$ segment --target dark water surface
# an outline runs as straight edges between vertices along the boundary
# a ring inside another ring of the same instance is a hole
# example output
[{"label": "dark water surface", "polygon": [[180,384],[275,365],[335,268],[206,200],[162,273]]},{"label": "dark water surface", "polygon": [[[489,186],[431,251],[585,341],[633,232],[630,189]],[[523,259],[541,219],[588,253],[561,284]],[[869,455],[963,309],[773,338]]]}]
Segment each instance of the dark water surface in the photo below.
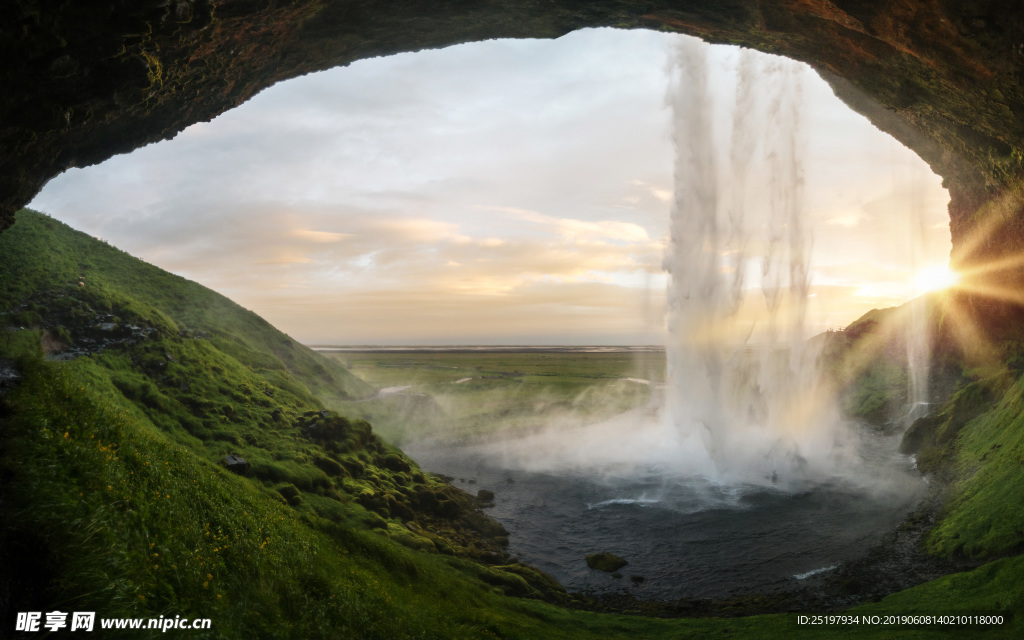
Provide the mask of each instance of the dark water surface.
[{"label": "dark water surface", "polygon": [[[628,592],[645,599],[720,598],[734,593],[777,592],[801,586],[801,581],[858,557],[901,521],[923,496],[924,484],[909,459],[894,453],[897,441],[875,437],[865,445],[870,464],[865,473],[887,477],[882,486],[836,480],[786,492],[765,485],[720,486],[709,480],[655,471],[639,472],[627,478],[609,478],[583,472],[540,473],[508,468],[486,446],[442,443],[408,445],[404,448],[424,469],[454,477],[453,484],[473,493],[482,488],[495,492],[495,507],[485,510],[510,531],[510,553],[556,577],[569,591]],[[595,552],[613,552],[629,562],[618,577],[589,569],[584,557]],[[643,576],[643,582],[633,582],[632,576]]]}]

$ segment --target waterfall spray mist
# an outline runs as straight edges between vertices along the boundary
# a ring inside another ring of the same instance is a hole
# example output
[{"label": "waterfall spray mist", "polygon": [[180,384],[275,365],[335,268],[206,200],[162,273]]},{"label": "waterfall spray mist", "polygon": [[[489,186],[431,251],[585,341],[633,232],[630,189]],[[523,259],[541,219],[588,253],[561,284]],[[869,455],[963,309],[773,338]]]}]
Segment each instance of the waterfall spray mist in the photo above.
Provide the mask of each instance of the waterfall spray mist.
[{"label": "waterfall spray mist", "polygon": [[[735,69],[736,83],[728,157],[720,157],[715,129],[724,123],[709,91],[710,70],[705,43],[688,38],[680,40],[673,63],[669,100],[674,116],[675,194],[671,225],[671,245],[665,266],[669,273],[668,418],[683,440],[695,445],[699,440],[719,477],[749,481],[800,479],[828,467],[839,450],[839,422],[833,395],[818,379],[815,354],[806,341],[805,322],[810,285],[809,259],[811,242],[803,200],[801,85],[799,64],[778,58],[761,64],[750,52],[742,51]],[[741,319],[740,310],[759,284],[762,299],[757,326]],[[755,205],[751,181],[754,171],[769,178],[766,211]],[[759,262],[760,283],[747,283],[747,275]]]},{"label": "waterfall spray mist", "polygon": [[[666,384],[630,379],[629,384],[648,383],[650,403],[598,421],[580,423],[574,416],[553,414],[517,433],[496,433],[475,443],[471,452],[503,468],[601,484],[601,504],[657,502],[682,511],[737,506],[744,496],[838,489],[879,497],[913,495],[912,465],[896,453],[896,444],[840,419],[835,390],[817,368],[819,340],[808,342],[806,319],[810,294],[812,237],[804,197],[804,119],[801,109],[803,68],[799,63],[742,50],[728,56],[709,56],[710,45],[680,35],[669,72],[668,102],[673,114],[675,196],[664,268],[670,273]],[[724,100],[722,87],[735,83],[735,92]]]}]

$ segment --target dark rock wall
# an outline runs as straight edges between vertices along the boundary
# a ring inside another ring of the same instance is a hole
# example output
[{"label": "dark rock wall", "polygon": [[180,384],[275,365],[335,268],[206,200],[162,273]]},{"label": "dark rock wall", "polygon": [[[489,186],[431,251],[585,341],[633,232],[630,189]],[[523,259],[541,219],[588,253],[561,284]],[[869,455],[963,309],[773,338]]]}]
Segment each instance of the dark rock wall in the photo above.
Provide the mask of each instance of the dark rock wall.
[{"label": "dark rock wall", "polygon": [[1024,57],[1024,8],[1009,0],[406,0],[7,0],[0,9],[0,228],[53,176],[69,167],[87,165],[173,135],[192,123],[210,119],[279,80],[369,57],[497,37],[555,37],[583,27],[649,28],[690,33],[714,42],[738,44],[806,61],[816,67],[850,105],[916,151],[945,179],[951,194],[951,228],[957,261],[974,262],[1024,247],[1024,226],[1017,183],[1024,170],[1024,91],[1020,82]]}]

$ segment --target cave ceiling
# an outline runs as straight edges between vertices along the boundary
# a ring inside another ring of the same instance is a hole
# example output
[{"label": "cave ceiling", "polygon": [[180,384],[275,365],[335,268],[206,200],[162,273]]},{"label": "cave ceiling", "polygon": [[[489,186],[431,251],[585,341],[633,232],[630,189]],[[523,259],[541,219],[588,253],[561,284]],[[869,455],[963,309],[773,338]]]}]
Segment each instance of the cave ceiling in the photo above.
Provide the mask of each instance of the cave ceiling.
[{"label": "cave ceiling", "polygon": [[711,42],[740,45],[805,61],[814,67],[849,105],[915,151],[943,177],[951,195],[951,230],[955,253],[986,216],[1002,216],[1005,230],[982,247],[985,252],[1002,252],[1024,246],[1018,181],[1024,171],[1024,94],[1019,80],[1024,60],[1024,8],[1009,0],[674,0],[127,0],[109,1],[9,0],[0,9],[0,72],[4,88],[0,110],[0,229],[54,176],[71,167],[94,164],[152,142],[171,138],[192,123],[209,120],[275,82],[365,58],[494,38],[554,38],[584,27],[644,28],[693,34]]}]

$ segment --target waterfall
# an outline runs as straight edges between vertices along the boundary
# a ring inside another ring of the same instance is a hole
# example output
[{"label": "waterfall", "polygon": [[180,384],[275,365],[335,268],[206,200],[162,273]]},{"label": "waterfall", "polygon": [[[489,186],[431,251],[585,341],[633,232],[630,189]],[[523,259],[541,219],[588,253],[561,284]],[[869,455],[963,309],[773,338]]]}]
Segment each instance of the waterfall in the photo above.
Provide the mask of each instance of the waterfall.
[{"label": "waterfall", "polygon": [[[909,303],[909,320],[905,326],[905,335],[908,376],[908,409],[903,421],[903,427],[909,427],[912,422],[928,413],[930,357],[930,339],[928,317],[929,300],[917,286],[911,293],[915,296]],[[917,274],[923,267],[923,255],[926,244],[925,208],[923,204],[921,178],[920,172],[911,167],[909,207],[909,243],[910,273]]]},{"label": "waterfall", "polygon": [[[716,104],[707,44],[692,38],[680,38],[672,65],[668,100],[673,112],[675,159],[675,194],[665,268],[669,273],[668,416],[681,439],[704,448],[719,475],[728,479],[774,482],[802,477],[816,467],[826,468],[835,450],[838,420],[832,393],[818,381],[815,351],[808,346],[805,325],[810,284],[810,235],[803,200],[801,65],[782,58],[765,59],[742,50],[733,69],[736,89],[731,111]],[[722,144],[724,127],[728,127],[728,146]]]}]

